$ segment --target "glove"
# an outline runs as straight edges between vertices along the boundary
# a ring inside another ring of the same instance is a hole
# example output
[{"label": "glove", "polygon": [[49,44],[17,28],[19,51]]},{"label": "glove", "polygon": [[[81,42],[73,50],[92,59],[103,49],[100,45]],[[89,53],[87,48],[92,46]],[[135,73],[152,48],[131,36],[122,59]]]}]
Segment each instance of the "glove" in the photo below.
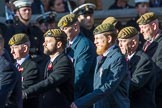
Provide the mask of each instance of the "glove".
[{"label": "glove", "polygon": [[23,91],[22,92],[22,99],[27,99],[27,93]]}]

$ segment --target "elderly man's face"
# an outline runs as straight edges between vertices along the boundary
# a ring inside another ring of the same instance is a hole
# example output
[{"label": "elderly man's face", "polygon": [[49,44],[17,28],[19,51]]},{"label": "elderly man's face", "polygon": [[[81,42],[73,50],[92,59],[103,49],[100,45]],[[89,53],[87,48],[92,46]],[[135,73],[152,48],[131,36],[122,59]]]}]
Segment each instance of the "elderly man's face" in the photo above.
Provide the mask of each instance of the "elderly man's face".
[{"label": "elderly man's face", "polygon": [[118,39],[119,43],[120,51],[121,49],[122,54],[127,55],[131,52],[132,46],[132,44],[131,39]]},{"label": "elderly man's face", "polygon": [[139,25],[140,29],[140,31],[143,35],[145,40],[151,40],[153,35],[154,29],[153,30],[153,25],[151,24],[148,24],[144,25]]},{"label": "elderly man's face", "polygon": [[19,60],[24,56],[24,45],[12,45],[11,47],[10,45],[11,53],[12,54],[14,59]]}]

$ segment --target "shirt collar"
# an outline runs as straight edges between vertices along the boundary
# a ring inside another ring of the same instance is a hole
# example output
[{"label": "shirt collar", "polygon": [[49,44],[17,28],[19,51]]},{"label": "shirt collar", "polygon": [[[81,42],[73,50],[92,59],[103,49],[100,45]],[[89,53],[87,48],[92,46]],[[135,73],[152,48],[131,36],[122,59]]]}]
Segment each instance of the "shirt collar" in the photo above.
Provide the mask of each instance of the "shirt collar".
[{"label": "shirt collar", "polygon": [[28,57],[29,59],[29,54],[27,55],[23,58],[22,58],[19,60],[17,60],[17,63],[21,65]]},{"label": "shirt collar", "polygon": [[53,62],[60,53],[58,51],[54,56],[54,57],[49,60],[52,62]]},{"label": "shirt collar", "polygon": [[127,56],[128,60],[129,60],[134,56],[135,52],[133,53],[132,54]]},{"label": "shirt collar", "polygon": [[78,36],[79,35],[75,36],[73,40],[68,42],[70,43],[68,44],[72,45],[77,38]]}]

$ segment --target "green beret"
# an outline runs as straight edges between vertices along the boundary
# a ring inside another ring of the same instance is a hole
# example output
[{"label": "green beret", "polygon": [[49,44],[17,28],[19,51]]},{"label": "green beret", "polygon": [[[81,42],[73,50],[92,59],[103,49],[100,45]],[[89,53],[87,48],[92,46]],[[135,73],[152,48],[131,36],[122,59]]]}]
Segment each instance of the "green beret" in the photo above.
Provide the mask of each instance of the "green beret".
[{"label": "green beret", "polygon": [[75,9],[73,11],[74,14],[79,15],[89,14],[93,14],[94,13],[94,9],[97,7],[93,4],[91,3],[87,3],[83,4],[79,6]]},{"label": "green beret", "polygon": [[113,24],[115,26],[117,22],[117,19],[114,17],[107,17],[102,23],[102,24],[106,23]]},{"label": "green beret", "polygon": [[62,28],[63,27],[71,26],[73,24],[78,21],[76,15],[74,14],[68,14],[64,16],[59,20],[58,25],[58,27]]},{"label": "green beret", "polygon": [[65,32],[59,29],[51,29],[47,31],[44,35],[44,37],[54,37],[56,39],[63,40],[67,40],[67,36]]},{"label": "green beret", "polygon": [[26,42],[29,42],[29,38],[26,34],[22,33],[18,33],[18,34],[13,35],[11,39],[10,39],[8,44],[11,46],[12,45],[18,45],[22,44]]},{"label": "green beret", "polygon": [[157,17],[155,14],[156,13],[150,12],[149,12],[144,14],[137,20],[137,23],[140,25],[144,25],[149,23],[158,18]]},{"label": "green beret", "polygon": [[126,27],[122,29],[121,30],[118,34],[118,38],[123,39],[127,39],[133,37],[138,34],[138,32],[136,28],[131,26],[127,27]]},{"label": "green beret", "polygon": [[93,32],[94,35],[99,34],[106,32],[115,32],[115,28],[114,25],[107,23],[103,23],[105,24],[101,24],[96,27]]},{"label": "green beret", "polygon": [[31,7],[31,5],[33,1],[34,0],[17,0],[13,2],[14,6],[18,9],[22,7]]}]

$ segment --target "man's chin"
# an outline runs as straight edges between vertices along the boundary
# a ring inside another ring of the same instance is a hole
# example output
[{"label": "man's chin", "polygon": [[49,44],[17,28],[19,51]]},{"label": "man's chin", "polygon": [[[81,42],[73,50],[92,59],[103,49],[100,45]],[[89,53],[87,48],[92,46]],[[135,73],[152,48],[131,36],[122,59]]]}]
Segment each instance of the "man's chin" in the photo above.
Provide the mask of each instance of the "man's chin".
[{"label": "man's chin", "polygon": [[103,51],[99,50],[96,50],[97,55],[103,55]]},{"label": "man's chin", "polygon": [[44,54],[48,55],[48,51],[46,50],[44,50]]}]

